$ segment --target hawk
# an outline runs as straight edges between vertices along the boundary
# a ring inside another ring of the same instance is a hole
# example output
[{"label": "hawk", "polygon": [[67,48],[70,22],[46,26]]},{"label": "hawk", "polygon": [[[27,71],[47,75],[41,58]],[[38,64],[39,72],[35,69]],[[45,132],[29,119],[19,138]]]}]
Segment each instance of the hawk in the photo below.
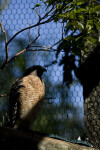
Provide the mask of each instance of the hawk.
[{"label": "hawk", "polygon": [[41,66],[37,65],[35,66],[33,66],[27,69],[23,76],[15,81],[15,82],[12,86],[9,97],[9,126],[16,129],[30,129],[36,117],[36,116],[41,108],[42,102],[44,101],[45,93],[45,88],[43,80],[41,77],[44,71],[46,71],[46,69]]}]

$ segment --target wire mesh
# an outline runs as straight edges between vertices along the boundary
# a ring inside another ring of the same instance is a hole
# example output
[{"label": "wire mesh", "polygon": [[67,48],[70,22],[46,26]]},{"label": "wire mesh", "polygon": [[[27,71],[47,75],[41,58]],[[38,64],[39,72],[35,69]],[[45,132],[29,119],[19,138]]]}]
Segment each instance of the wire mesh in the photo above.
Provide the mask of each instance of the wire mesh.
[{"label": "wire mesh", "polygon": [[[33,65],[40,65],[46,67],[47,71],[43,77],[45,83],[46,91],[46,97],[52,99],[46,100],[50,103],[44,103],[40,112],[33,125],[33,130],[39,131],[45,133],[59,135],[68,139],[76,139],[84,134],[84,118],[83,95],[83,88],[73,72],[72,72],[74,80],[72,84],[69,88],[63,82],[63,66],[59,65],[60,59],[64,56],[64,52],[60,52],[60,57],[56,58],[56,51],[57,45],[53,47],[53,50],[39,50],[31,51],[31,50],[21,54],[10,62],[0,73],[0,95],[9,94],[12,85],[15,80],[22,75],[26,68]],[[12,1],[4,0],[6,1],[0,0],[0,15],[1,21],[6,32],[7,32],[8,40],[15,34],[22,29],[30,26],[37,23],[38,19],[37,14],[33,10],[34,6],[38,3],[38,0],[34,0],[34,2],[31,0],[10,0]],[[40,31],[40,35],[34,44],[35,46],[49,47],[59,41],[62,37],[62,25],[60,22],[56,23],[52,22],[46,23],[38,27],[39,26],[30,29],[30,40],[34,40]],[[25,49],[29,41],[29,30],[25,30],[16,36],[13,40],[9,45],[9,50],[8,48],[9,55],[9,59],[13,57],[17,53]],[[0,125],[3,126],[8,119],[8,113],[9,109],[8,106],[9,100],[9,96],[0,98]],[[5,58],[5,51],[4,53],[5,43],[4,36],[0,28],[0,65],[4,64]],[[44,5],[41,10],[42,17],[45,13]]]}]

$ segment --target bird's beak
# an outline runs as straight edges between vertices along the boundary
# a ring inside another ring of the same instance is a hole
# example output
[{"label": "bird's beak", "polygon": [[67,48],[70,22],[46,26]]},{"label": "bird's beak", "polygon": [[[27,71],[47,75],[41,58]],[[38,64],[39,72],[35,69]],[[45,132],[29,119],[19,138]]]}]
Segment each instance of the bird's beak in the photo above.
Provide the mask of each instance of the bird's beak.
[{"label": "bird's beak", "polygon": [[44,72],[48,72],[47,71],[44,67]]}]

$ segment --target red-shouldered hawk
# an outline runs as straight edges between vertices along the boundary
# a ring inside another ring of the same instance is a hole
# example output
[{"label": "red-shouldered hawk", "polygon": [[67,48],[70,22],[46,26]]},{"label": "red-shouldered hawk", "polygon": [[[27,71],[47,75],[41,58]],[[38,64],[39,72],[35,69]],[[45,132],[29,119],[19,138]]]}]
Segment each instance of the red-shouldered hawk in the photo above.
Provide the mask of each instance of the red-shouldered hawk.
[{"label": "red-shouldered hawk", "polygon": [[22,77],[16,80],[11,89],[9,99],[9,111],[10,127],[18,129],[30,129],[31,126],[35,119],[37,114],[41,108],[42,102],[44,101],[45,93],[45,88],[43,80],[41,77],[44,71],[46,71],[46,69],[41,66],[37,65],[38,66],[33,66],[26,70],[26,71]]}]

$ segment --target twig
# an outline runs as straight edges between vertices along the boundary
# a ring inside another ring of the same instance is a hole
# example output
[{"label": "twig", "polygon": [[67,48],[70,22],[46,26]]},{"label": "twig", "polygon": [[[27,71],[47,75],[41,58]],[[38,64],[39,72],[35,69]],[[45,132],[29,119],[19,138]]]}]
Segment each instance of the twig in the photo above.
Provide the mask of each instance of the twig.
[{"label": "twig", "polygon": [[44,48],[48,48],[45,46],[37,45],[33,45],[29,47],[37,47]]},{"label": "twig", "polygon": [[28,49],[28,51],[40,51],[53,52],[58,50],[56,50],[51,51],[48,49]]},{"label": "twig", "polygon": [[39,22],[41,20],[40,11],[40,6],[39,9]]},{"label": "twig", "polygon": [[40,11],[40,5],[39,7],[39,12],[38,14],[37,10],[34,9],[34,10],[38,16],[39,18],[39,22],[41,20]]},{"label": "twig", "polygon": [[32,47],[42,47],[44,49],[28,49],[29,52],[29,50],[32,51],[37,51],[35,50],[40,51],[46,51],[50,49],[55,50],[53,51],[58,51],[56,49],[52,49],[52,47],[53,47],[61,42],[63,40],[60,40],[54,44],[53,45],[49,47],[41,46],[29,46]]},{"label": "twig", "polygon": [[50,99],[57,99],[54,97],[49,97],[51,98],[44,98],[49,100]]},{"label": "twig", "polygon": [[[38,45],[34,45],[29,47],[34,47],[43,48],[48,50],[49,47]],[[52,48],[52,50],[57,51],[57,49]]]},{"label": "twig", "polygon": [[52,104],[54,102],[49,102],[45,100],[43,101],[48,104]]},{"label": "twig", "polygon": [[[51,98],[44,98],[48,100],[55,99],[57,99],[53,97],[49,97]],[[45,103],[52,104],[54,102],[51,102],[44,100]]]},{"label": "twig", "polygon": [[51,49],[55,51],[57,51],[57,49],[52,49],[52,47],[53,47],[61,42],[63,40],[60,40],[54,44],[53,45],[49,47],[41,46],[36,46],[38,45],[34,46],[35,45],[29,47],[40,47],[45,49],[43,50],[47,50]]},{"label": "twig", "polygon": [[[42,22],[39,22],[42,20],[46,18],[51,11],[51,10],[45,14],[36,24],[29,27],[27,27],[17,32],[7,43],[7,45],[20,33],[30,28],[30,29],[35,27],[49,22],[53,20],[53,16],[56,14],[54,14],[49,18],[46,20]],[[53,9],[52,8],[52,10],[53,10]]]},{"label": "twig", "polygon": [[39,24],[38,31],[38,35],[33,42],[30,43],[29,47],[36,42],[37,38],[38,39],[40,35],[40,26]]},{"label": "twig", "polygon": [[26,47],[27,51],[31,45],[36,42],[36,41],[39,37],[41,35],[38,35],[33,42],[32,42]]},{"label": "twig", "polygon": [[39,37],[40,35],[40,26],[38,29],[38,35],[31,43],[30,34],[30,27],[29,30],[29,42],[27,47],[25,48],[27,49],[33,44],[34,44]]},{"label": "twig", "polygon": [[9,96],[9,94],[2,94],[1,93],[0,98]]},{"label": "twig", "polygon": [[35,39],[30,45],[36,42],[36,41],[39,37],[41,35],[38,35]]},{"label": "twig", "polygon": [[[38,27],[38,38],[40,35],[40,24]],[[40,6],[39,8],[39,23],[41,19],[40,12]]]},{"label": "twig", "polygon": [[50,10],[41,18],[44,19],[47,17],[48,17],[48,16],[52,11],[53,9],[54,11],[54,6],[50,9],[52,10]]},{"label": "twig", "polygon": [[[1,66],[0,70],[1,72],[3,68],[7,66],[7,64],[8,64],[14,59],[21,54],[27,51],[48,51],[49,49],[50,48],[46,49],[48,48],[44,49],[25,49],[17,53],[10,59]],[[55,51],[56,51],[56,50],[55,49]]]},{"label": "twig", "polygon": [[[51,52],[58,51],[58,50],[53,48],[49,49],[46,48],[48,47],[43,47],[43,49],[41,45],[41,48],[37,49],[31,49],[31,48],[27,50],[30,51],[47,51]],[[38,46],[37,45],[37,47],[38,47]]]},{"label": "twig", "polygon": [[[0,25],[2,29],[2,30],[5,34],[6,39],[5,37],[6,45],[5,47],[6,51],[6,60],[2,65],[0,68],[0,71],[7,66],[7,64],[13,60],[14,58],[28,50],[28,49],[30,46],[32,44],[37,40],[40,35],[39,31],[40,33],[40,25],[47,23],[52,21],[53,17],[54,17],[56,12],[46,20],[41,22],[41,20],[46,19],[44,18],[48,17],[48,14],[52,11],[54,7],[53,6],[49,12],[48,12],[41,18],[39,20],[36,24],[23,29],[19,31],[11,38],[10,39],[7,43],[7,37],[6,32],[5,32],[1,23],[0,21]],[[27,47],[25,48],[27,49],[25,49],[20,52],[16,54],[9,60],[8,59],[8,44],[20,33],[28,29],[30,29],[35,27],[38,26],[39,26],[38,35],[35,40],[31,43],[29,43]],[[57,44],[54,44],[54,45],[46,49],[45,50],[49,49],[55,45]]]},{"label": "twig", "polygon": [[63,21],[62,30],[62,41],[64,37],[64,23]]},{"label": "twig", "polygon": [[21,54],[27,51],[27,49],[25,49],[15,54],[12,58],[8,60],[8,64],[9,63],[15,58]]},{"label": "twig", "polygon": [[60,40],[51,46],[46,49],[50,49],[61,42],[62,40],[63,39]]},{"label": "twig", "polygon": [[[30,35],[30,28],[29,29],[29,46],[31,42]],[[30,25],[28,26],[30,27]]]},{"label": "twig", "polygon": [[27,46],[26,49],[23,50],[17,53],[9,60],[8,61],[9,64],[14,58],[23,53],[27,51],[46,51],[50,49],[54,46],[60,42],[62,41],[60,40],[56,43],[53,45],[49,47],[45,47],[44,49],[28,49],[32,43],[33,43],[38,39],[39,35],[38,34],[38,38],[37,36],[36,39],[31,43],[29,43],[31,44]]},{"label": "twig", "polygon": [[5,31],[1,22],[0,21],[0,26],[3,33],[4,33],[5,39],[5,45],[6,57],[6,63],[8,60],[8,52],[7,39],[7,35]]},{"label": "twig", "polygon": [[0,71],[2,71],[3,68],[7,66],[7,64],[8,64],[15,58],[21,54],[27,51],[27,49],[25,49],[17,53],[10,59],[6,62],[0,67]]},{"label": "twig", "polygon": [[[52,49],[52,47],[56,45],[62,41],[63,40],[60,40],[51,46],[49,47],[45,47],[42,49],[30,49],[28,48],[32,45],[31,44],[35,43],[35,42],[38,38],[39,36],[39,34],[37,38],[36,36],[36,38],[32,43],[29,44],[31,45],[29,45],[23,50],[17,53],[10,59],[1,66],[0,71],[9,63],[15,58],[21,54],[27,51],[46,51],[50,49]],[[39,46],[38,45],[38,47],[39,47]],[[56,51],[56,50],[55,49],[55,51]]]}]

